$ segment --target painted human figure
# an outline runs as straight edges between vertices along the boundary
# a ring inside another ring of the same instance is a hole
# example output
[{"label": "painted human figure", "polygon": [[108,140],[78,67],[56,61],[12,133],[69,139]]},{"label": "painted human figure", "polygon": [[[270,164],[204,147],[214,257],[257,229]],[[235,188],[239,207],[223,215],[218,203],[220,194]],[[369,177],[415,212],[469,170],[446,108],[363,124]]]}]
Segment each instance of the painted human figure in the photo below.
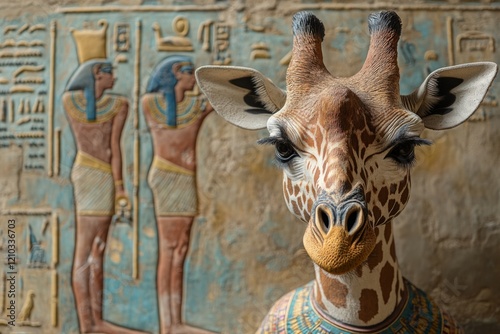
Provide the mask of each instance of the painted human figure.
[{"label": "painted human figure", "polygon": [[196,82],[194,74],[194,66],[190,58],[182,56],[169,56],[159,63],[154,70],[147,86],[146,93],[142,99],[142,108],[152,136],[154,156],[147,178],[153,194],[155,212],[158,230],[159,251],[157,273],[157,287],[161,329],[161,334],[182,332],[197,333],[207,332],[182,324],[183,267],[189,244],[191,226],[197,211],[197,199],[195,174],[196,168],[195,151],[196,141],[201,124],[212,108],[204,98],[185,94],[193,89]]},{"label": "painted human figure", "polygon": [[103,276],[103,258],[109,229],[115,210],[116,199],[127,199],[123,186],[122,169],[122,159],[120,145],[121,135],[128,112],[128,102],[126,98],[104,93],[113,87],[115,81],[111,62],[104,59],[94,59],[82,63],[69,81],[62,99],[64,108],[76,141],[77,153],[71,172],[71,180],[73,185],[76,213],[76,235],[74,259],[72,273],[72,284],[81,333],[112,333],[129,334],[141,332],[121,327],[104,320],[102,316]]}]

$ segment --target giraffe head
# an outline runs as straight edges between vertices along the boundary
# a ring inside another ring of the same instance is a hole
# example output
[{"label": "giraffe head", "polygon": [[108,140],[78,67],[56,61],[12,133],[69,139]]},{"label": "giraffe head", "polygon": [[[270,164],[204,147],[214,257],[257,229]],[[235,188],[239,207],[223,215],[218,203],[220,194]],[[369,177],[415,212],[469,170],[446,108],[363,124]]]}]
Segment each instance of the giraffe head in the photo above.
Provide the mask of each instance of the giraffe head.
[{"label": "giraffe head", "polygon": [[313,15],[302,11],[293,17],[293,41],[292,58],[286,75],[287,91],[282,91],[257,71],[248,68],[206,66],[197,70],[197,78],[201,88],[219,114],[231,123],[247,129],[258,129],[267,126],[270,136],[259,143],[275,145],[276,162],[283,170],[283,187],[286,204],[293,214],[308,224],[304,237],[304,247],[314,262],[331,274],[342,274],[352,270],[365,261],[375,245],[377,227],[390,221],[400,213],[408,202],[410,190],[410,171],[415,159],[414,147],[430,144],[420,136],[425,128],[440,130],[453,127],[463,122],[477,109],[497,71],[496,64],[483,62],[443,68],[431,73],[417,90],[406,96],[399,96],[399,70],[397,62],[397,45],[401,32],[401,22],[396,13],[384,11],[372,14],[368,18],[370,45],[365,63],[357,74],[348,78],[333,77],[324,66],[321,46],[324,35],[324,25]]}]

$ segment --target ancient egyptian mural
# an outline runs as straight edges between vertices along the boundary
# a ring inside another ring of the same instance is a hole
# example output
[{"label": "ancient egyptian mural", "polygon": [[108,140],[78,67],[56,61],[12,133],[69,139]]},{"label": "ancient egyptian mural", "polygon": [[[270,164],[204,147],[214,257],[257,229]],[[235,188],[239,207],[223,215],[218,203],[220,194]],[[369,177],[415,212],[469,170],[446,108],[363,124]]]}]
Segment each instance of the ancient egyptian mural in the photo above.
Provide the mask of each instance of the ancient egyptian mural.
[{"label": "ancient egyptian mural", "polygon": [[[271,151],[257,147],[256,140],[264,134],[236,129],[219,119],[193,82],[195,68],[208,64],[246,66],[258,69],[283,88],[291,46],[291,17],[297,10],[310,10],[323,20],[327,29],[323,47],[326,65],[338,76],[351,75],[360,68],[368,49],[369,36],[365,22],[369,12],[384,8],[376,2],[284,1],[249,3],[242,1],[189,1],[164,4],[152,0],[139,4],[122,2],[110,5],[91,4],[81,7],[65,3],[5,14],[0,24],[0,251],[0,333],[161,332],[174,325],[192,332],[247,333],[254,331],[273,302],[286,292],[314,278],[313,269],[300,241],[304,227],[289,214],[282,199],[281,174],[273,165]],[[480,108],[464,128],[445,134],[429,132],[435,144],[426,153],[428,162],[416,166],[411,205],[395,225],[398,235],[398,252],[403,273],[436,298],[471,332],[480,333],[499,331],[500,270],[499,250],[500,226],[499,199],[500,127],[498,101],[499,87],[496,81]],[[433,70],[443,66],[481,60],[500,62],[497,48],[500,8],[496,2],[422,1],[415,5],[392,4],[404,23],[399,50],[402,93],[408,94]]]}]

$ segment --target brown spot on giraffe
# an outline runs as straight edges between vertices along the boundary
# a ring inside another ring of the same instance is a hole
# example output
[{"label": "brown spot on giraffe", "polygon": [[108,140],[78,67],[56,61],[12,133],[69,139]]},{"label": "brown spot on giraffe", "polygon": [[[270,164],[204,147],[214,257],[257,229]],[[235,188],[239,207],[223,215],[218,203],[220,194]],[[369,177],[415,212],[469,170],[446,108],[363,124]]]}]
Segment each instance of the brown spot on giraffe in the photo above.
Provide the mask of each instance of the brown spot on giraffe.
[{"label": "brown spot on giraffe", "polygon": [[358,137],[356,136],[351,136],[351,146],[354,151],[354,152],[358,152],[359,148],[358,141]]},{"label": "brown spot on giraffe", "polygon": [[401,203],[407,203],[409,196],[409,189],[407,186],[401,194]]},{"label": "brown spot on giraffe", "polygon": [[391,198],[388,203],[388,207],[389,211],[392,211],[396,203],[396,200],[392,198]]},{"label": "brown spot on giraffe", "polygon": [[396,202],[392,208],[390,212],[390,216],[395,216],[400,210],[400,204]]},{"label": "brown spot on giraffe", "polygon": [[320,171],[317,167],[314,173],[314,180],[319,180],[320,172]]},{"label": "brown spot on giraffe", "polygon": [[406,178],[402,180],[401,180],[398,187],[398,191],[400,194],[407,185]]},{"label": "brown spot on giraffe", "polygon": [[298,215],[301,213],[301,210],[300,210],[296,200],[292,200],[291,202],[293,210],[294,213]]},{"label": "brown spot on giraffe", "polygon": [[[360,173],[360,175],[361,179],[365,181],[367,178],[367,177],[366,173],[364,169],[362,169]],[[370,191],[368,194],[367,192],[367,196],[369,194],[371,195]]]},{"label": "brown spot on giraffe", "polygon": [[366,153],[366,148],[364,147],[362,147],[360,152],[360,156],[364,158]]},{"label": "brown spot on giraffe", "polygon": [[302,215],[304,218],[305,216],[307,220],[310,215],[311,210],[309,210],[305,208],[302,211]]},{"label": "brown spot on giraffe", "polygon": [[356,171],[358,171],[358,166],[356,160],[357,159],[352,159],[351,162],[351,170]]},{"label": "brown spot on giraffe", "polygon": [[378,198],[380,202],[380,203],[383,207],[387,202],[388,198],[388,190],[385,186],[381,188],[378,194]]},{"label": "brown spot on giraffe", "polygon": [[359,300],[360,302],[360,308],[358,314],[360,320],[367,322],[373,318],[374,316],[378,314],[378,297],[376,292],[372,289],[363,289]]},{"label": "brown spot on giraffe", "polygon": [[288,197],[290,197],[293,193],[293,188],[292,181],[289,179],[287,179],[286,182],[286,187],[285,187],[287,194],[288,192]]},{"label": "brown spot on giraffe", "polygon": [[381,272],[379,280],[380,286],[381,286],[382,296],[385,304],[388,304],[387,303],[389,299],[390,293],[392,290],[392,286],[394,278],[394,270],[393,266],[388,263],[390,262],[387,262],[382,269]]},{"label": "brown spot on giraffe", "polygon": [[388,243],[391,235],[392,235],[392,224],[388,223],[385,227],[384,235],[386,243]]},{"label": "brown spot on giraffe", "polygon": [[397,185],[395,184],[391,184],[390,189],[390,194],[395,194],[397,189]]},{"label": "brown spot on giraffe", "polygon": [[297,203],[299,207],[303,207],[303,203],[302,196],[297,198]]},{"label": "brown spot on giraffe", "polygon": [[366,148],[368,146],[373,142],[373,135],[367,131],[362,131],[361,134],[361,138],[362,142]]},{"label": "brown spot on giraffe", "polygon": [[307,212],[312,212],[313,203],[312,199],[309,198],[307,201],[306,206],[306,208],[305,208]]},{"label": "brown spot on giraffe", "polygon": [[383,254],[382,243],[380,240],[376,245],[374,249],[368,258],[367,263],[371,271],[382,262],[383,258]]},{"label": "brown spot on giraffe", "polygon": [[394,239],[393,239],[390,246],[390,253],[391,257],[395,263],[396,260],[396,254],[395,243]]},{"label": "brown spot on giraffe", "polygon": [[368,203],[370,203],[371,199],[371,192],[367,192],[365,196],[367,204]]},{"label": "brown spot on giraffe", "polygon": [[345,308],[347,305],[347,298],[348,290],[347,286],[339,281],[339,280],[326,277],[323,271],[320,271],[320,282],[324,290],[325,289],[330,289],[336,293],[324,292],[328,295],[332,295],[335,297],[329,300],[332,304],[338,308]]},{"label": "brown spot on giraffe", "polygon": [[382,213],[380,209],[381,208],[379,208],[375,206],[372,210],[374,219],[374,223],[377,224],[381,217]]},{"label": "brown spot on giraffe", "polygon": [[301,190],[300,189],[300,188],[296,183],[293,188],[293,194],[295,195],[299,194]]}]

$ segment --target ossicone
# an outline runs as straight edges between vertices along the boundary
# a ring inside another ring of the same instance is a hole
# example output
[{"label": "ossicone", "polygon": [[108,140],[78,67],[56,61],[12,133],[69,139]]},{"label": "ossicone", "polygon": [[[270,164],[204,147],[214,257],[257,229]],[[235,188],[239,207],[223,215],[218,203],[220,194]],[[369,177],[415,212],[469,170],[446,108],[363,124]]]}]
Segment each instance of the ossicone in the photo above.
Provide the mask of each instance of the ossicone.
[{"label": "ossicone", "polygon": [[325,29],[323,23],[312,13],[302,11],[304,12],[299,12],[294,15],[292,21],[292,25],[293,35],[297,37],[304,35],[309,36],[320,39],[322,42],[325,35]]},{"label": "ossicone", "polygon": [[395,32],[398,37],[401,35],[402,25],[400,17],[396,13],[392,11],[381,11],[374,13],[370,14],[368,18],[368,23],[369,33],[371,34],[375,33],[379,31],[391,31]]}]

